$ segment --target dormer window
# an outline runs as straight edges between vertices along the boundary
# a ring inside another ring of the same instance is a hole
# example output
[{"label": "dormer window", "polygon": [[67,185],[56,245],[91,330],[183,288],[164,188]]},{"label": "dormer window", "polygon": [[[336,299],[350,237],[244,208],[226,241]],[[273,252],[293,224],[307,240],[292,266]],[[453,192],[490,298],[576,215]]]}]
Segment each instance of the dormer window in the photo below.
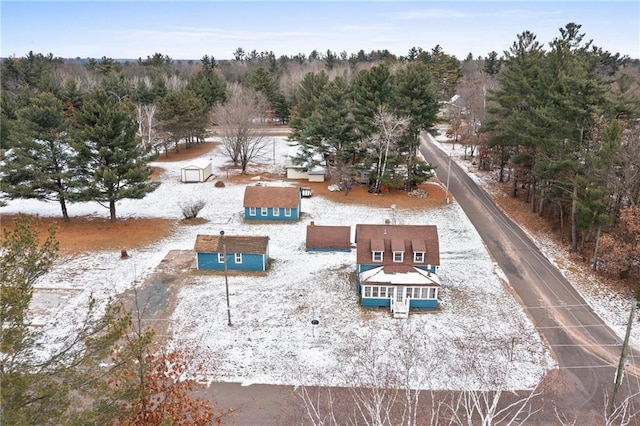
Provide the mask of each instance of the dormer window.
[{"label": "dormer window", "polygon": [[396,239],[392,239],[391,242],[391,247],[393,255],[393,262],[396,263],[401,263],[404,261],[405,243],[403,240]]},{"label": "dormer window", "polygon": [[424,263],[424,252],[414,252],[414,263]]},{"label": "dormer window", "polygon": [[383,260],[383,252],[381,251],[373,251],[372,254],[372,258],[373,262],[382,262]]}]

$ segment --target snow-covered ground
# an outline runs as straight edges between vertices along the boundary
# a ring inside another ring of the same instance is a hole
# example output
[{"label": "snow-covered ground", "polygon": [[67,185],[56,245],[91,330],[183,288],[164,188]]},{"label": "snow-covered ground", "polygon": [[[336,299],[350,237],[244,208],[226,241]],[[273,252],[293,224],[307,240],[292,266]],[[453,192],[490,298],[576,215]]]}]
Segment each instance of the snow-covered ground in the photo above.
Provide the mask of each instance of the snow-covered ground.
[{"label": "snow-covered ground", "polygon": [[[94,253],[62,260],[40,281],[34,298],[51,309],[37,319],[44,326],[51,344],[60,344],[79,320],[90,293],[101,301],[127,290],[150,274],[171,249],[192,249],[197,234],[216,234],[223,229],[227,235],[267,235],[273,264],[266,276],[229,276],[232,325],[228,327],[224,276],[193,274],[193,282],[180,290],[178,305],[170,319],[171,346],[189,347],[206,366],[204,380],[278,384],[333,385],[371,384],[381,380],[403,381],[406,376],[410,386],[436,389],[533,388],[555,364],[533,326],[502,281],[503,274],[491,260],[473,226],[456,203],[421,212],[398,209],[394,216],[398,223],[438,225],[441,255],[441,310],[431,313],[411,314],[408,320],[394,320],[387,310],[366,310],[359,307],[356,289],[350,277],[355,267],[355,249],[348,253],[307,253],[304,249],[306,226],[312,219],[318,225],[352,225],[352,231],[357,223],[382,223],[393,216],[391,209],[334,203],[315,196],[302,201],[303,219],[296,224],[249,224],[242,221],[242,202],[245,185],[229,183],[222,189],[212,183],[180,184],[180,168],[191,161],[153,164],[166,169],[161,186],[142,200],[124,200],[117,205],[119,217],[152,217],[181,218],[180,202],[205,199],[208,203],[199,216],[208,221],[200,225],[178,227],[170,237],[140,250],[129,250],[130,259],[124,261],[113,251]],[[3,214],[20,212],[59,217],[58,205],[18,199],[0,209]],[[288,149],[285,137],[273,137],[274,156],[251,172],[281,172]],[[108,215],[104,208],[94,203],[71,204],[70,215]],[[227,160],[220,152],[211,156],[215,174],[224,180],[221,168]],[[622,316],[605,318],[615,327],[624,321]],[[594,299],[595,308],[601,301]]]},{"label": "snow-covered ground", "polygon": [[[544,254],[573,285],[585,300],[612,330],[623,340],[626,330],[630,310],[633,300],[633,293],[622,294],[603,284],[585,265],[576,263],[569,257],[567,250],[545,235],[536,235],[523,228],[530,238]],[[475,182],[491,194],[494,190],[491,185],[496,179],[495,173],[479,171],[469,158],[465,159],[464,148],[461,144],[454,146],[446,136],[447,125],[442,125],[438,128],[440,135],[435,138],[440,148],[451,156],[452,160],[462,167]],[[640,328],[636,324],[631,330],[631,344],[640,345]]]}]

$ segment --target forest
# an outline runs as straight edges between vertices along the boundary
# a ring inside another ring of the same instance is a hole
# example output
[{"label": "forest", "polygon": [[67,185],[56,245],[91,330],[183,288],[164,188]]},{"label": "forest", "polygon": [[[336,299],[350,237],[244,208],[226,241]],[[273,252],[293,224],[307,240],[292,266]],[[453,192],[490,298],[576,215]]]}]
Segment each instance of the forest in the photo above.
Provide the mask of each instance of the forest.
[{"label": "forest", "polygon": [[[484,57],[458,59],[437,46],[427,50],[416,46],[401,57],[384,50],[351,54],[329,51],[278,57],[272,52],[235,50],[233,60],[219,61],[209,54],[198,60],[175,60],[161,53],[124,62],[109,57],[64,59],[49,53],[28,52],[25,56],[1,59],[0,199],[34,198],[59,203],[63,220],[70,220],[66,204],[90,199],[107,207],[112,222],[117,220],[116,202],[128,198],[141,198],[154,190],[149,163],[170,150],[188,149],[216,132],[229,159],[244,171],[262,149],[261,126],[287,126],[301,149],[297,161],[310,167],[320,163],[330,170],[333,182],[348,182],[365,172],[373,193],[384,187],[409,190],[432,176],[431,166],[415,159],[422,132],[434,132],[437,123],[448,122],[450,138],[482,169],[494,172],[496,182],[507,183],[512,193],[534,212],[546,218],[594,270],[625,280],[630,287],[640,286],[640,60],[605,51],[580,31],[580,24],[568,23],[551,41],[540,42],[534,33],[523,31],[505,53],[490,52]],[[152,339],[135,326],[135,318],[114,312],[99,322],[87,321],[85,337],[91,351],[75,352],[73,347],[31,370],[58,368],[57,379],[78,385],[90,377],[91,392],[103,392],[105,383],[95,376],[80,377],[68,365],[80,365],[95,373],[96,364],[123,335],[131,338],[114,360],[128,367],[108,380],[122,383],[121,391],[133,392],[140,383],[161,386],[162,378],[154,376],[153,366],[162,360],[141,357]],[[2,334],[2,352],[17,362],[30,348],[29,332],[23,323],[33,281],[46,271],[57,251],[53,238],[40,246],[26,222],[2,240],[2,328],[16,331]],[[114,391],[96,400],[98,418],[90,419],[88,412],[69,414],[71,392],[53,393],[56,382],[35,374],[27,380],[17,373],[26,367],[2,361],[2,382],[15,384],[14,394],[1,396],[19,423],[43,416],[99,421],[114,415],[130,397]],[[120,414],[133,419],[152,414],[143,393]],[[186,414],[200,403],[180,400],[174,404]],[[25,390],[37,382],[44,399]],[[206,411],[208,423],[219,414]],[[31,253],[25,259],[16,253]]]}]

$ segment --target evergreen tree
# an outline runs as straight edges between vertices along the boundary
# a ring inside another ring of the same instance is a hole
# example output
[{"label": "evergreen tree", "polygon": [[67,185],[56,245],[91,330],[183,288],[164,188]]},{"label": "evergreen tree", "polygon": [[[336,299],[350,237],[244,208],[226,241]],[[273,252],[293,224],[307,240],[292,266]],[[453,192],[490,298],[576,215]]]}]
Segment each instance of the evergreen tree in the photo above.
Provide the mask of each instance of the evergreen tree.
[{"label": "evergreen tree", "polygon": [[489,132],[488,148],[494,152],[494,156],[499,162],[499,182],[505,181],[505,167],[511,162],[519,168],[519,172],[512,179],[513,196],[515,196],[518,184],[531,179],[531,170],[534,165],[534,152],[538,138],[545,135],[533,132],[534,125],[535,111],[542,104],[535,82],[541,78],[541,70],[544,53],[540,44],[533,33],[526,31],[519,35],[508,52],[505,52],[505,67],[503,71],[498,77],[499,88],[494,91],[489,91],[489,99],[492,103],[488,110],[492,117],[483,127],[483,131]]},{"label": "evergreen tree", "polygon": [[377,130],[374,123],[376,115],[380,113],[384,108],[390,104],[393,94],[393,77],[388,67],[384,64],[380,64],[369,69],[359,72],[354,79],[351,85],[354,100],[353,113],[362,137],[365,138]]},{"label": "evergreen tree", "polygon": [[116,202],[123,199],[140,199],[156,188],[149,181],[151,170],[146,163],[151,159],[143,154],[136,133],[138,126],[134,119],[131,104],[119,101],[116,97],[99,88],[90,95],[75,116],[72,132],[72,144],[77,152],[77,177],[79,181],[79,188],[75,198],[84,201],[94,200],[108,208],[111,222],[116,222]]},{"label": "evergreen tree", "polygon": [[401,117],[407,117],[409,121],[401,143],[402,152],[406,155],[407,175],[406,190],[412,190],[414,183],[414,175],[416,171],[416,163],[415,159],[420,142],[420,131],[432,131],[439,108],[439,102],[432,89],[429,69],[425,64],[418,62],[409,64],[395,74],[394,83],[394,90],[392,104],[392,109],[395,115]]},{"label": "evergreen tree", "polygon": [[349,87],[343,78],[337,78],[326,85],[315,102],[315,107],[312,113],[306,118],[296,117],[296,125],[292,138],[299,142],[306,154],[304,160],[309,164],[317,156],[324,158],[328,165],[335,166],[339,174],[339,179],[351,176],[347,166],[352,165],[357,149],[358,138],[353,117],[350,111],[351,105]]},{"label": "evergreen tree", "polygon": [[[72,407],[76,410],[83,405],[82,397],[89,386],[93,384],[91,377],[100,377],[101,369],[100,365],[124,330],[124,324],[119,321],[119,317],[108,314],[101,317],[95,314],[95,300],[90,298],[84,318],[77,322],[72,334],[56,342],[55,349],[43,346],[47,331],[32,326],[29,312],[34,286],[41,277],[48,272],[58,255],[59,249],[55,234],[55,228],[49,228],[48,235],[40,245],[40,234],[36,230],[37,222],[24,215],[19,215],[14,221],[12,231],[5,230],[0,241],[0,365],[0,424],[8,425],[68,424],[67,411]],[[115,312],[108,308],[106,312]]]},{"label": "evergreen tree", "polygon": [[484,67],[483,69],[485,73],[491,76],[497,75],[500,71],[501,66],[502,62],[498,55],[497,51],[490,51],[485,60]]},{"label": "evergreen tree", "polygon": [[14,123],[14,131],[12,135],[12,148],[7,155],[1,167],[3,176],[0,187],[11,198],[31,198],[59,202],[64,222],[69,220],[67,204],[74,174],[72,167],[73,153],[66,139],[66,121],[63,103],[50,93],[43,93],[31,99],[30,104],[16,111],[17,118]]},{"label": "evergreen tree", "polygon": [[179,152],[179,145],[182,140],[186,141],[188,147],[191,143],[193,138],[203,138],[208,118],[209,110],[207,103],[200,97],[190,90],[186,89],[170,93],[158,102],[158,118],[160,121],[160,126],[165,132],[167,136],[165,144],[165,152],[168,147],[168,143],[173,143],[176,152]]},{"label": "evergreen tree", "polygon": [[206,102],[206,105],[210,108],[219,103],[222,103],[226,99],[225,84],[216,71],[216,66],[215,59],[209,58],[206,54],[201,61],[203,67],[194,76],[190,78],[186,88],[194,93]]}]

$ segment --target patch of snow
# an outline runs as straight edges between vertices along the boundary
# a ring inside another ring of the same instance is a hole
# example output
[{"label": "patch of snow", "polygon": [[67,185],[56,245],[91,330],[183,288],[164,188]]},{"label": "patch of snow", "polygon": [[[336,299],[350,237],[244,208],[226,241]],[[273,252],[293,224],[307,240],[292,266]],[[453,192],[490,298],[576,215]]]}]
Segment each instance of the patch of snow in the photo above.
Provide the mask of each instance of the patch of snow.
[{"label": "patch of snow", "polygon": [[[371,376],[370,366],[362,360],[374,355],[397,373],[410,367],[414,370],[411,386],[436,389],[475,389],[495,387],[497,379],[503,389],[535,388],[548,369],[556,365],[524,311],[503,285],[503,276],[493,263],[472,224],[456,203],[424,211],[396,210],[403,224],[436,224],[440,242],[440,310],[429,313],[411,313],[406,320],[394,319],[388,309],[362,309],[352,277],[355,272],[355,251],[309,253],[304,250],[307,223],[348,225],[384,223],[389,209],[358,205],[337,204],[320,197],[302,199],[302,220],[292,224],[244,223],[241,212],[245,185],[230,183],[219,189],[211,182],[180,184],[180,169],[195,160],[151,164],[165,169],[160,187],[141,200],[123,200],[117,204],[118,217],[160,217],[181,220],[180,202],[203,199],[208,202],[199,216],[209,221],[202,224],[180,227],[170,236],[145,248],[128,251],[130,258],[123,261],[117,251],[99,252],[60,260],[38,284],[41,289],[73,289],[74,295],[52,313],[44,326],[50,347],[62,345],[82,318],[90,294],[104,307],[108,299],[129,290],[152,272],[170,250],[192,250],[197,234],[258,235],[268,236],[272,265],[266,276],[231,275],[228,280],[232,326],[228,326],[224,276],[193,274],[189,283],[180,288],[177,306],[169,321],[170,346],[194,348],[197,359],[209,367],[203,381],[306,385],[351,385],[355,377]],[[250,173],[282,173],[289,146],[285,137],[273,137],[273,161],[250,167]],[[59,216],[57,205],[30,200],[14,200],[0,210],[3,214],[23,212],[45,216]],[[107,216],[107,211],[96,203],[75,203],[69,206],[70,215]],[[218,151],[211,155],[215,175],[222,176],[228,159]],[[397,362],[410,350],[413,354],[413,367]]]}]

